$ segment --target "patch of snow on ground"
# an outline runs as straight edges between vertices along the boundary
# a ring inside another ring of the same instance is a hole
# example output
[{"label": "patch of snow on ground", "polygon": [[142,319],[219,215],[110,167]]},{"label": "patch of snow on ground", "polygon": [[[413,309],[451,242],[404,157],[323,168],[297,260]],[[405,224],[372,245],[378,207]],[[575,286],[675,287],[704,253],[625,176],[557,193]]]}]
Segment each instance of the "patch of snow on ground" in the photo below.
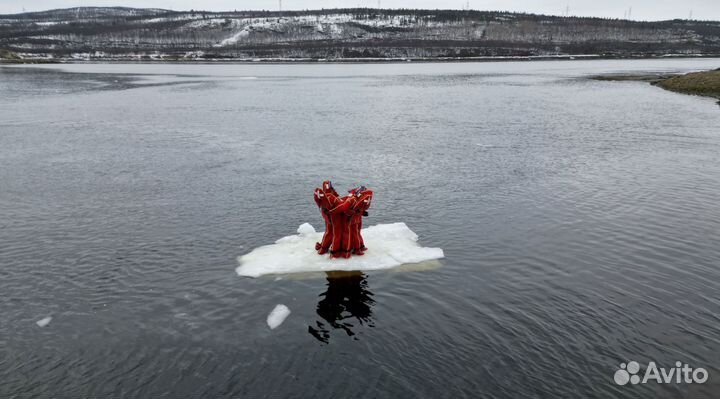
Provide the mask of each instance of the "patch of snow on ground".
[{"label": "patch of snow on ground", "polygon": [[165,17],[161,17],[163,18],[152,18],[143,20],[143,22],[150,23],[154,23],[167,22],[171,20],[172,19]]},{"label": "patch of snow on ground", "polygon": [[291,312],[288,307],[282,304],[277,304],[268,316],[266,321],[270,329],[274,329],[281,325]]},{"label": "patch of snow on ground", "polygon": [[187,23],[184,27],[192,29],[207,28],[227,27],[236,28],[244,25],[244,19],[230,18],[213,18],[209,19],[199,19],[193,20]]},{"label": "patch of snow on ground", "polygon": [[317,255],[314,244],[322,239],[322,232],[311,233],[304,223],[298,230],[299,234],[280,238],[275,244],[258,247],[249,253],[238,258],[240,266],[235,270],[239,276],[257,277],[270,274],[285,274],[309,272],[375,270],[388,269],[405,264],[443,258],[443,249],[422,247],[417,242],[418,236],[403,223],[376,225],[363,229],[362,234],[368,249],[363,256],[354,256],[349,259],[330,259],[328,255]]},{"label": "patch of snow on ground", "polygon": [[190,51],[185,53],[184,58],[202,58],[205,54],[205,52],[203,51]]},{"label": "patch of snow on ground", "polygon": [[228,38],[225,39],[220,42],[219,46],[226,46],[235,44],[242,39],[248,37],[250,33],[248,29],[248,27],[247,27],[234,34]]},{"label": "patch of snow on ground", "polygon": [[301,235],[307,235],[309,234],[316,233],[316,231],[312,225],[308,223],[304,223],[298,227],[297,233]]}]

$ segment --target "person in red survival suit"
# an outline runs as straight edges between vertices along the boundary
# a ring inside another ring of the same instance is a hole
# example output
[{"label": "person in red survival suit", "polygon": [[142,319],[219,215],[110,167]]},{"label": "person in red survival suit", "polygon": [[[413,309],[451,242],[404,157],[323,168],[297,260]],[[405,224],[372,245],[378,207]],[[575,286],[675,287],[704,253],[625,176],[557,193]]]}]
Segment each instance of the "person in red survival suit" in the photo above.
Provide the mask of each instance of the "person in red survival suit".
[{"label": "person in red survival suit", "polygon": [[325,231],[321,242],[316,243],[315,248],[321,255],[326,253],[331,245],[333,240],[333,230],[329,210],[339,202],[339,198],[338,194],[333,187],[330,181],[324,181],[322,187],[323,188],[315,188],[314,197],[316,203],[320,209],[325,223]]},{"label": "person in red survival suit", "polygon": [[[348,259],[352,253],[359,255],[363,255],[366,248],[361,234],[362,222],[362,217],[367,216],[367,212],[372,202],[373,192],[364,186],[349,190],[350,194],[342,199],[339,205],[330,211],[331,216],[336,214],[341,213],[346,217],[345,221],[346,225],[341,238],[340,251],[335,257],[341,256]],[[337,237],[333,237],[333,248],[337,239]]]},{"label": "person in red survival suit", "polygon": [[332,242],[330,245],[330,258],[349,258],[350,256],[343,246],[344,241],[348,234],[347,230],[349,225],[350,219],[342,210],[337,211],[336,209],[344,204],[346,197],[340,198],[336,191],[332,189],[332,192],[324,191],[329,207],[328,215],[330,215],[330,224],[332,228]]},{"label": "person in red survival suit", "polygon": [[350,191],[351,194],[354,198],[354,203],[348,211],[350,218],[350,239],[346,247],[356,255],[363,255],[367,248],[365,247],[361,232],[362,226],[362,217],[369,215],[367,211],[370,207],[373,196],[373,191],[363,186],[361,186]]}]

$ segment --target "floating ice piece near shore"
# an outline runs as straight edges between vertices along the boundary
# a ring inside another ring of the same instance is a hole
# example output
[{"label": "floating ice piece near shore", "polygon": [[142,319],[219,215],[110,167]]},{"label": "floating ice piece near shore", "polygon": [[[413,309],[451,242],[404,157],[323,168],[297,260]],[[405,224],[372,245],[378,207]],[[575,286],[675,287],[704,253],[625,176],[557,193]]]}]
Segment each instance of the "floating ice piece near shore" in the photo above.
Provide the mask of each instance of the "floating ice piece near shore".
[{"label": "floating ice piece near shore", "polygon": [[278,304],[272,311],[268,316],[266,321],[270,329],[274,329],[281,325],[291,312],[288,307],[282,304]]},{"label": "floating ice piece near shore", "polygon": [[42,319],[37,321],[36,324],[40,327],[44,327],[48,325],[52,320],[52,317],[46,317]]},{"label": "floating ice piece near shore", "polygon": [[311,272],[342,271],[363,271],[387,269],[406,264],[444,258],[443,249],[422,247],[417,243],[418,236],[403,223],[381,224],[363,229],[362,234],[368,249],[363,256],[354,256],[349,259],[330,259],[328,255],[318,255],[315,250],[315,243],[322,240],[322,232],[310,232],[311,225],[305,223],[298,230],[299,234],[280,238],[275,244],[258,247],[245,255],[238,257],[239,267],[235,270],[239,276],[257,277],[269,274],[285,274]]}]

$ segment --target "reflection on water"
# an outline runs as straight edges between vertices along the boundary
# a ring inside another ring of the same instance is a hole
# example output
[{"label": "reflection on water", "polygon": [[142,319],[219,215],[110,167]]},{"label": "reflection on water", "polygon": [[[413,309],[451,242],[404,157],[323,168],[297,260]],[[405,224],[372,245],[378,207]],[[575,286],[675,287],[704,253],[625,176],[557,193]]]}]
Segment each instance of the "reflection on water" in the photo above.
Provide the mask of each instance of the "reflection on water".
[{"label": "reflection on water", "polygon": [[373,293],[368,290],[366,276],[361,272],[327,272],[327,290],[320,295],[321,299],[317,305],[317,314],[323,319],[316,321],[316,327],[308,326],[308,332],[318,340],[324,343],[329,343],[331,329],[342,330],[349,336],[357,339],[353,330],[356,326],[353,317],[359,325],[367,325],[374,328],[372,320],[372,307],[375,302],[372,298]]}]

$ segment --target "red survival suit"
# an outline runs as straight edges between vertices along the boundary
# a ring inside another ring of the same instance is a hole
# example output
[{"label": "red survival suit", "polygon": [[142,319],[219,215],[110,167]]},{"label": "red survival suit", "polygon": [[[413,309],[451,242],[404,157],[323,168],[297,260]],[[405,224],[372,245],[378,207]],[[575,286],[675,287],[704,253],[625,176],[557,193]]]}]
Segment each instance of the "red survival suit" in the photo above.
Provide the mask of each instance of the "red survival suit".
[{"label": "red survival suit", "polygon": [[[344,225],[342,230],[341,237],[333,236],[333,247],[334,253],[330,256],[349,258],[353,252],[356,255],[363,255],[366,248],[361,234],[362,222],[362,217],[367,215],[367,211],[371,205],[373,195],[373,191],[363,186],[351,190],[349,195],[341,199],[340,204],[330,211],[331,216],[340,219],[340,214],[344,216]],[[339,240],[339,250],[335,249],[335,245]]]},{"label": "red survival suit", "polygon": [[338,194],[333,187],[330,181],[324,181],[322,187],[323,188],[316,188],[314,192],[314,199],[320,210],[325,223],[325,231],[321,242],[316,243],[315,248],[320,255],[327,253],[333,241],[333,231],[330,214],[330,209],[331,209],[338,205],[340,200]]}]

